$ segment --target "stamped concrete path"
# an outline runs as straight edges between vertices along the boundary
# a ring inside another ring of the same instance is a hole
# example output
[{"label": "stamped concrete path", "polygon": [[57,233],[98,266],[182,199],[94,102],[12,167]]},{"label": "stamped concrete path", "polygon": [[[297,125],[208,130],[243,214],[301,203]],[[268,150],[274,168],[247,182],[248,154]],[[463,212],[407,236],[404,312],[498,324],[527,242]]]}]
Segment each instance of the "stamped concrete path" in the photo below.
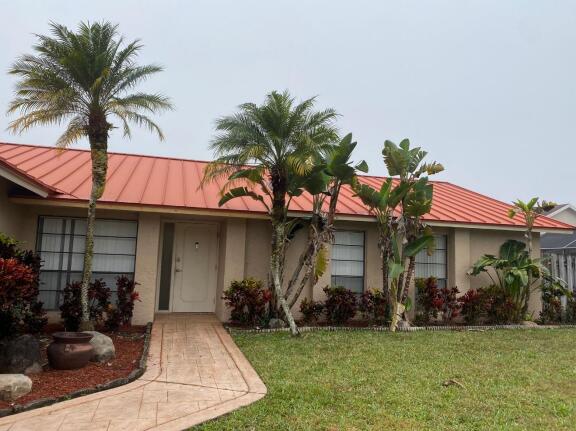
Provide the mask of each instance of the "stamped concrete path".
[{"label": "stamped concrete path", "polygon": [[193,314],[167,314],[157,315],[153,327],[146,373],[139,379],[127,385],[63,402],[46,407],[10,416],[0,419],[0,431],[114,431],[118,430],[137,431],[143,430],[180,431],[258,400],[266,394],[266,387],[228,334],[214,316]]}]

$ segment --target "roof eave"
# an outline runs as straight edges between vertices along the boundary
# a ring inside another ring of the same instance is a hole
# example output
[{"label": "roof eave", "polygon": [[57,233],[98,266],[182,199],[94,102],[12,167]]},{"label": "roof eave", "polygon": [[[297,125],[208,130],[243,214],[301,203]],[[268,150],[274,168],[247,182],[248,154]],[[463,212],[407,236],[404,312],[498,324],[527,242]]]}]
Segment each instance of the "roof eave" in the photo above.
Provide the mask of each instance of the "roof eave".
[{"label": "roof eave", "polygon": [[47,198],[57,191],[39,182],[27,175],[10,165],[0,160],[0,176],[15,184],[16,184],[30,191],[43,198]]},{"label": "roof eave", "polygon": [[[97,206],[103,209],[174,214],[205,215],[225,217],[260,219],[268,219],[267,215],[263,212],[242,210],[220,209],[196,208],[149,205],[137,203],[119,203],[100,201]],[[429,220],[425,222],[431,226],[451,228],[483,229],[524,232],[526,227],[521,226],[470,223],[461,222]],[[24,204],[51,205],[66,207],[86,208],[86,201],[52,196],[47,198],[41,199],[30,197],[11,197],[12,202]],[[370,215],[355,215],[337,214],[336,221],[361,222],[374,222],[374,217]],[[574,228],[552,227],[538,227],[533,230],[538,233],[551,232],[563,234],[570,234],[574,232]],[[288,216],[302,216],[299,211],[290,211]]]}]

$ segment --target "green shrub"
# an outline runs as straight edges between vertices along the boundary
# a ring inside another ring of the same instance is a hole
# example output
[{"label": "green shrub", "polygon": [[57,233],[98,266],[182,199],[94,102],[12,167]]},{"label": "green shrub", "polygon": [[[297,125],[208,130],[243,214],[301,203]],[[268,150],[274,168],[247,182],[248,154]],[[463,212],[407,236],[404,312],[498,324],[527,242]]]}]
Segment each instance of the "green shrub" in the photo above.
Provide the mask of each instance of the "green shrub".
[{"label": "green shrub", "polygon": [[568,319],[569,315],[568,306],[565,314],[562,305],[562,297],[566,296],[568,300],[572,299],[572,295],[570,291],[563,286],[557,283],[551,283],[545,280],[542,286],[542,309],[540,313],[540,322],[544,324],[557,323],[563,322],[563,321]]},{"label": "green shrub", "polygon": [[300,311],[303,316],[303,322],[308,324],[312,323],[316,323],[319,321],[322,314],[324,310],[324,304],[319,301],[315,301],[304,297],[300,304]]},{"label": "green shrub", "polygon": [[350,290],[340,286],[331,287],[327,286],[322,290],[326,293],[325,309],[328,323],[339,325],[346,323],[355,316],[357,309],[357,299],[355,294]]},{"label": "green shrub", "polygon": [[226,305],[231,309],[231,321],[237,323],[244,325],[263,326],[267,323],[268,317],[268,306],[272,297],[270,290],[263,288],[262,282],[253,278],[249,278],[239,281],[233,281],[230,286],[224,293],[222,298],[226,301]]},{"label": "green shrub", "polygon": [[364,292],[360,297],[358,309],[362,314],[363,318],[373,323],[381,325],[386,324],[387,308],[388,304],[387,299],[383,292],[377,289],[371,289]]}]

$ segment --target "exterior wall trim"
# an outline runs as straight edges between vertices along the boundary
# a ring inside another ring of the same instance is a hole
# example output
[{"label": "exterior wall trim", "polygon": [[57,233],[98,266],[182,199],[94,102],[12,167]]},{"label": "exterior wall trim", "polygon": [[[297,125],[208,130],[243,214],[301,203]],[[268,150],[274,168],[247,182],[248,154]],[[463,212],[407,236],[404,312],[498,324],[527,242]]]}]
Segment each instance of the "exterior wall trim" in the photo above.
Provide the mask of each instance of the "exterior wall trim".
[{"label": "exterior wall trim", "polygon": [[[152,213],[188,215],[213,216],[223,218],[258,219],[263,220],[268,219],[268,215],[264,213],[260,213],[245,211],[211,210],[188,208],[178,208],[166,206],[155,206],[136,204],[132,205],[128,204],[112,204],[104,202],[98,202],[98,209]],[[433,221],[428,221],[427,224],[433,227],[461,228],[521,232],[525,231],[525,227],[521,226],[511,226],[487,224],[481,224]],[[39,205],[57,207],[86,208],[86,202],[82,201],[63,199],[46,199],[15,197],[9,199],[12,203]],[[366,222],[374,222],[374,216],[359,216],[337,215],[334,220],[339,221]],[[551,232],[570,235],[574,230],[558,228],[535,228],[533,231],[537,233],[542,233]],[[300,212],[289,212],[289,216],[295,217],[302,216]]]}]

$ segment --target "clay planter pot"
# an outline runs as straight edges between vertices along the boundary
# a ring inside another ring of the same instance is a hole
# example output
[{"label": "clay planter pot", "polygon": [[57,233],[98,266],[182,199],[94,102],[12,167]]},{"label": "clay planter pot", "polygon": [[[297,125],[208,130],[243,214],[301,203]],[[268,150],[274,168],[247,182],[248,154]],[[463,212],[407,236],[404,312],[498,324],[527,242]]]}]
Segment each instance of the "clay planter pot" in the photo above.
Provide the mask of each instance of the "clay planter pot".
[{"label": "clay planter pot", "polygon": [[93,336],[89,334],[81,332],[57,332],[52,334],[54,341],[48,346],[47,353],[50,366],[54,369],[65,370],[78,369],[86,366],[93,354],[93,346],[89,343]]}]

